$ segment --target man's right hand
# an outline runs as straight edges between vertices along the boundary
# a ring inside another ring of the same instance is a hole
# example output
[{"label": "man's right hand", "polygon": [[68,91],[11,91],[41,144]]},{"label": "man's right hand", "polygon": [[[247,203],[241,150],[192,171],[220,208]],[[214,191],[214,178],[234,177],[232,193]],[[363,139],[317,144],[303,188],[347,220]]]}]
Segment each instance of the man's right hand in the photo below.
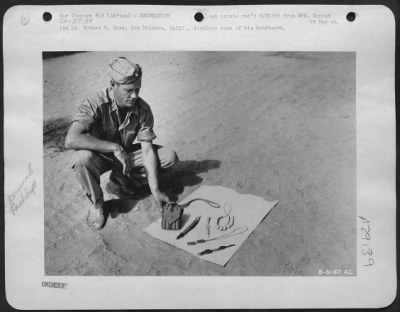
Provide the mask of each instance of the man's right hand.
[{"label": "man's right hand", "polygon": [[129,172],[131,168],[130,169],[130,165],[127,153],[125,151],[120,145],[119,148],[113,152],[114,156],[122,165],[122,173],[126,176]]}]

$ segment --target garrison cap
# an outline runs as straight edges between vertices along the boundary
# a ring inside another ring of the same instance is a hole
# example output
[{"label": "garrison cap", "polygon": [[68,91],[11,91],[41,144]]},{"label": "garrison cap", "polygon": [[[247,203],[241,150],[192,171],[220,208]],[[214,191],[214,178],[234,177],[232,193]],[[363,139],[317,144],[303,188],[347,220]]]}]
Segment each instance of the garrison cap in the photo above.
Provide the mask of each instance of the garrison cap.
[{"label": "garrison cap", "polygon": [[139,65],[132,62],[124,57],[119,57],[111,61],[109,65],[110,74],[112,79],[116,82],[122,84],[131,84],[139,82],[140,83],[142,75],[142,71]]}]

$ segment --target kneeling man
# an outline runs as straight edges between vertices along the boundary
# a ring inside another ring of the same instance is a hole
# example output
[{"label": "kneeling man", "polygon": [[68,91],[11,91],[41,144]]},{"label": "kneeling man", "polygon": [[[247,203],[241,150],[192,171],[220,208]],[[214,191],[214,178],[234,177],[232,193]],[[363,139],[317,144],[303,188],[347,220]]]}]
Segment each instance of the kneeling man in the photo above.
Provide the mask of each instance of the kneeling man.
[{"label": "kneeling man", "polygon": [[[65,147],[74,150],[72,167],[78,180],[91,202],[88,215],[88,225],[98,229],[104,227],[105,221],[103,193],[100,184],[100,175],[111,169],[110,181],[117,184],[127,193],[133,192],[130,187],[133,182],[136,186],[141,176],[147,176],[147,182],[151,192],[157,204],[161,206],[163,202],[168,202],[169,198],[159,190],[158,177],[158,171],[173,166],[177,160],[176,152],[152,143],[156,136],[153,130],[154,120],[150,106],[138,95],[141,87],[142,70],[140,66],[123,57],[119,57],[113,60],[109,66],[111,81],[109,87],[85,99],[78,105],[65,141]],[[135,138],[139,143],[135,144]]]}]

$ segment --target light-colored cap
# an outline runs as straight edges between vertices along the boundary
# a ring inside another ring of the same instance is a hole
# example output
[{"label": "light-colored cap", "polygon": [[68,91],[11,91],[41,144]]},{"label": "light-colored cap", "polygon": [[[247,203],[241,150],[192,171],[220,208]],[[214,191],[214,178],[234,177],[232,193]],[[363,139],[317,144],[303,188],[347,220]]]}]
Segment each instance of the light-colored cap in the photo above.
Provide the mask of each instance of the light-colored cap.
[{"label": "light-colored cap", "polygon": [[119,57],[111,61],[109,65],[110,74],[112,79],[116,82],[122,84],[131,84],[135,83],[140,82],[142,75],[142,70],[139,65],[132,62],[124,57]]}]

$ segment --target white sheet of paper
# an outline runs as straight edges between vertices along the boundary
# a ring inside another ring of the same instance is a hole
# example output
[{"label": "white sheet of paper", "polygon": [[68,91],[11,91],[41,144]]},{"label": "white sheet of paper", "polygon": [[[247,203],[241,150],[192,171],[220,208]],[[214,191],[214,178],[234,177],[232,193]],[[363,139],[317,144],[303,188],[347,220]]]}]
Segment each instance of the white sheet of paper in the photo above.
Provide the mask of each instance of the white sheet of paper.
[{"label": "white sheet of paper", "polygon": [[[196,201],[189,205],[184,211],[184,217],[187,215],[186,221],[181,230],[177,231],[165,230],[161,229],[161,218],[150,225],[145,231],[154,237],[160,240],[182,249],[196,256],[214,263],[224,266],[263,219],[279,201],[267,201],[257,196],[246,194],[240,194],[229,188],[218,186],[202,186],[179,203],[185,203],[191,199],[202,198],[217,202],[222,207],[218,208],[214,208],[202,201]],[[207,217],[211,217],[211,223],[210,238],[219,237],[228,233],[242,233],[240,234],[195,245],[188,245],[187,242],[202,239],[207,239],[206,224],[207,226]],[[225,231],[221,231],[217,229],[216,224],[217,218],[226,214],[226,212],[230,212],[231,216],[234,216],[234,225],[229,229]],[[194,229],[181,239],[177,239],[177,235],[190,224],[197,216],[201,217],[200,221]],[[235,244],[232,247],[201,256],[197,254],[206,249],[215,249],[221,246],[225,246]],[[225,207],[227,211],[224,211],[224,203],[228,203]],[[231,232],[236,229],[237,231]]]}]

